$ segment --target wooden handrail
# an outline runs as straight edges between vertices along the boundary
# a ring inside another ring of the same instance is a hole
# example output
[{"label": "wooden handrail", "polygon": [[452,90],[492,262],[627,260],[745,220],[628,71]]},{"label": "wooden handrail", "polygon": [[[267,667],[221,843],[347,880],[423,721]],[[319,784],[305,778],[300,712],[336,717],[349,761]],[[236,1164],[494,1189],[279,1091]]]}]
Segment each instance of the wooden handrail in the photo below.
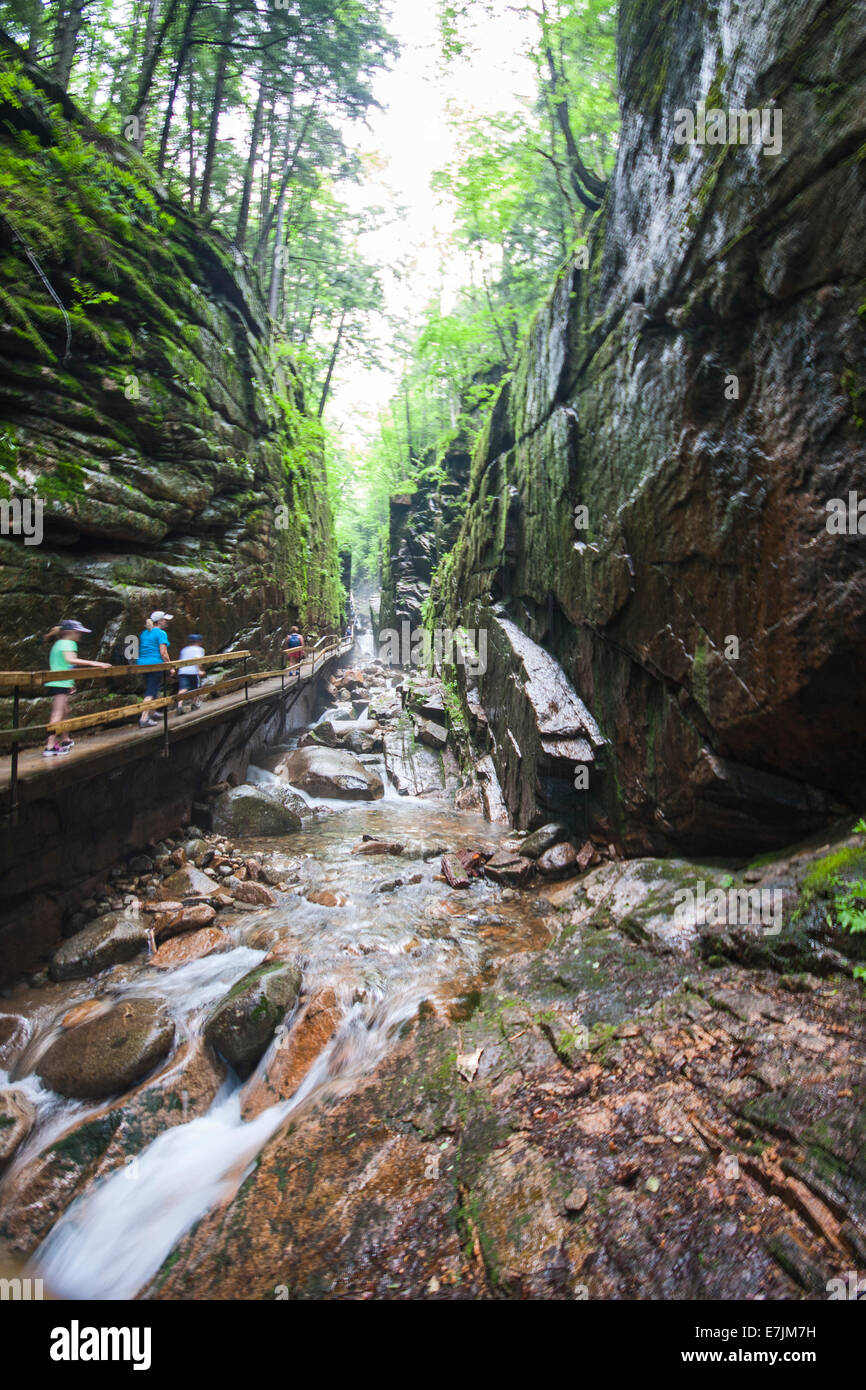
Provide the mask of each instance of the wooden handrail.
[{"label": "wooden handrail", "polygon": [[[198,665],[206,667],[244,659],[251,659],[254,654],[246,650],[219,653],[199,658],[177,658],[165,663],[145,664],[130,663],[105,669],[91,668],[73,668],[60,670],[10,671],[0,671],[0,690],[11,690],[17,688],[21,691],[30,686],[40,688],[46,684],[70,681],[101,681],[135,677],[149,673],[177,671],[181,666]],[[323,637],[313,646],[300,649],[304,660],[324,646],[343,646],[343,640],[332,635]]]},{"label": "wooden handrail", "polygon": [[[67,671],[17,672],[0,672],[0,688],[21,688],[25,682],[38,683],[33,678],[72,680],[128,678],[133,674],[176,670],[183,665],[213,666],[251,657],[252,652],[236,651],[200,658],[188,658],[152,665],[113,667],[103,671],[80,668]],[[339,652],[352,643],[333,634],[322,638],[313,647],[305,649],[301,660],[292,666],[228,678],[200,688],[194,692],[196,700],[210,699],[217,695],[230,693],[247,685],[280,678],[294,684],[301,680],[304,666],[311,677],[319,668],[329,648]],[[0,743],[15,744],[51,733],[69,732],[140,716],[146,706],[140,701],[52,723],[19,727],[0,731]],[[177,696],[149,700],[146,707],[149,714],[175,704]]]},{"label": "wooden handrail", "polygon": [[9,671],[0,671],[0,689],[23,689],[29,686],[39,687],[56,682],[93,680],[98,681],[117,679],[164,671],[176,671],[180,666],[194,665],[209,666],[252,657],[252,652],[242,650],[227,652],[199,658],[178,658],[165,663],[139,665],[135,663],[103,669],[93,668],[71,668],[67,670]]},{"label": "wooden handrail", "polygon": [[[149,713],[177,704],[177,694],[167,697],[148,701],[146,706],[141,702],[49,724],[45,727],[48,731],[58,733],[93,727],[101,723],[113,722],[128,717],[140,717],[145,710]],[[228,693],[247,684],[258,683],[282,674],[278,672],[250,673],[245,677],[230,678],[188,693],[197,700],[210,699],[215,695]]]}]

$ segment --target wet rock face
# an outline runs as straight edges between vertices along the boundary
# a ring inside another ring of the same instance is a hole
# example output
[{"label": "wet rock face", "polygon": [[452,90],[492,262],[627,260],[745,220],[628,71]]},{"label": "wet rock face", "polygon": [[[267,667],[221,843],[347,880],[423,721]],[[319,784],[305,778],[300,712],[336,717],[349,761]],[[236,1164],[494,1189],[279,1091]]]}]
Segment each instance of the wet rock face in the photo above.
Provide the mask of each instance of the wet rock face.
[{"label": "wet rock face", "polygon": [[[754,968],[733,957],[711,963],[698,949],[702,926],[692,911],[673,931],[684,889],[756,890],[791,883],[827,912],[835,876],[862,876],[864,849],[852,841],[817,851],[813,845],[736,873],[672,858],[610,863],[569,884],[544,887],[547,910],[558,907],[547,947],[510,954],[466,1009],[422,1010],[396,1034],[387,1054],[355,1083],[313,1093],[266,1145],[246,1181],[183,1237],[143,1294],[146,1298],[613,1299],[826,1299],[833,1280],[862,1267],[866,1213],[861,985],[843,970],[826,980],[819,951],[801,957],[794,976],[769,955]],[[340,1022],[333,992],[323,987],[304,1001],[241,1094],[245,1119],[297,1091]],[[753,936],[776,948],[792,937],[791,921],[778,934],[753,925]]]},{"label": "wet rock face", "polygon": [[175,1025],[159,1001],[143,999],[125,1001],[105,1013],[63,1033],[48,1049],[39,1062],[38,1073],[45,1086],[69,1098],[99,1099],[128,1088],[147,1074],[168,1053],[174,1039]]},{"label": "wet rock face", "polygon": [[520,853],[527,857],[536,859],[561,841],[567,838],[569,833],[567,827],[557,823],[549,823],[528,835],[522,842],[520,846]]},{"label": "wet rock face", "polygon": [[185,935],[171,938],[156,951],[150,961],[151,967],[162,970],[169,970],[202,958],[213,953],[229,949],[230,943],[220,928],[210,926]]},{"label": "wet rock face", "polygon": [[[842,0],[821,8],[782,0],[663,11],[629,0],[621,6],[620,67],[623,119],[617,167],[591,240],[589,266],[566,268],[502,392],[472,472],[468,509],[445,592],[436,598],[443,626],[492,627],[491,593],[520,628],[553,653],[611,745],[612,776],[589,777],[595,818],[609,817],[631,851],[750,849],[788,843],[826,819],[829,799],[855,802],[863,786],[864,744],[858,696],[866,677],[866,652],[857,638],[866,604],[860,535],[828,533],[828,500],[866,494],[864,419],[866,166],[862,157],[866,88],[860,34]],[[712,108],[781,110],[783,147],[776,156],[752,145],[677,144],[675,113],[701,101]],[[511,809],[518,809],[505,769],[507,711],[485,690],[498,767]],[[541,751],[522,754],[540,766]]]},{"label": "wet rock face", "polygon": [[[124,661],[123,638],[141,631],[143,614],[158,606],[173,614],[172,637],[200,629],[211,652],[227,644],[265,646],[293,610],[303,622],[320,625],[337,621],[339,582],[322,454],[301,450],[281,398],[300,398],[300,383],[272,357],[267,315],[242,260],[227,242],[166,201],[145,164],[67,108],[66,119],[39,90],[39,73],[25,68],[38,89],[2,107],[17,114],[4,137],[0,168],[15,160],[15,227],[37,247],[44,273],[68,307],[77,301],[72,272],[96,301],[73,309],[70,355],[64,362],[65,331],[62,319],[6,224],[0,230],[4,262],[0,282],[7,310],[0,325],[0,415],[4,440],[2,466],[16,496],[38,496],[44,503],[44,541],[29,547],[16,537],[0,538],[5,620],[0,640],[0,667],[32,669],[47,665],[41,633],[72,611],[94,631],[85,654]],[[81,137],[88,158],[80,177],[59,180],[49,175],[55,145],[71,146]],[[316,561],[308,576],[300,558],[307,544]],[[54,227],[49,246],[39,228]]]},{"label": "wet rock face", "polygon": [[130,960],[141,951],[147,942],[146,925],[141,918],[115,913],[108,913],[64,942],[52,957],[50,971],[53,979],[57,981],[84,978],[114,965]]},{"label": "wet rock face", "polygon": [[285,779],[313,795],[343,799],[375,800],[385,795],[382,780],[347,750],[320,748],[311,745],[297,750],[285,760]]},{"label": "wet rock face", "polygon": [[298,1016],[281,1038],[278,1032],[276,1047],[263,1072],[250,1079],[241,1097],[241,1109],[244,1120],[250,1120],[270,1105],[293,1094],[307,1075],[316,1059],[335,1033],[340,1021],[341,1015],[334,992],[330,987],[316,992],[304,1005]]},{"label": "wet rock face", "polygon": [[423,470],[414,492],[392,495],[389,514],[389,544],[390,564],[384,574],[378,620],[378,630],[400,631],[402,623],[407,622],[412,630],[423,626],[423,604],[429,592],[433,570],[456,540],[462,517],[471,459],[471,441],[461,436],[452,442],[441,461],[445,476],[443,483],[434,450],[424,459],[430,473]]},{"label": "wet rock face", "polygon": [[300,829],[302,824],[302,814],[308,809],[302,799],[287,788],[269,785],[248,785],[244,784],[222,794],[215,803],[213,811],[214,829],[221,833],[242,837],[285,834]]},{"label": "wet rock face", "polygon": [[0,1094],[0,1171],[18,1149],[32,1129],[36,1116],[35,1108],[24,1092],[19,1090],[12,1090]]},{"label": "wet rock face", "polygon": [[85,1186],[127,1163],[160,1132],[206,1112],[225,1078],[225,1068],[200,1038],[184,1044],[170,1060],[131,1094],[77,1119],[6,1179],[0,1211],[0,1238],[11,1249],[21,1253],[31,1253],[59,1215]]},{"label": "wet rock face", "polygon": [[204,1030],[204,1036],[222,1057],[236,1067],[248,1068],[259,1059],[288,1010],[297,1002],[301,984],[301,968],[293,961],[260,966],[242,979],[208,1018]]}]

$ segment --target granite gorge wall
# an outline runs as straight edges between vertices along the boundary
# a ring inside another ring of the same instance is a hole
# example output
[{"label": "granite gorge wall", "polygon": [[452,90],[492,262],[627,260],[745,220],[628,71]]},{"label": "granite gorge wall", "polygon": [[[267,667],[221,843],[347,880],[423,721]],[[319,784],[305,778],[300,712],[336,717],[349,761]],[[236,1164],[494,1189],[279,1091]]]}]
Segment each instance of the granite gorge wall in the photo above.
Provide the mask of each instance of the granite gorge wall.
[{"label": "granite gorge wall", "polygon": [[383,630],[399,630],[406,620],[413,630],[423,625],[423,607],[429,592],[432,575],[436,566],[453,545],[459,533],[471,461],[471,445],[462,433],[451,441],[444,452],[431,451],[413,490],[391,496],[389,514],[389,564],[383,568],[381,600],[377,626]]},{"label": "granite gorge wall", "polygon": [[140,632],[143,614],[157,606],[175,615],[174,636],[195,627],[214,651],[228,644],[268,646],[288,619],[319,628],[339,622],[342,593],[319,432],[304,413],[301,389],[287,357],[278,361],[267,316],[240,254],[170,201],[132,149],[92,126],[38,71],[0,51],[0,409],[0,501],[38,498],[43,508],[41,545],[7,527],[0,539],[0,573],[4,618],[0,641],[0,668],[44,666],[43,634],[59,617],[77,615],[95,632],[84,655],[120,658],[124,636]]},{"label": "granite gorge wall", "polygon": [[[567,265],[500,394],[474,458],[467,511],[458,543],[434,586],[440,622],[471,627],[498,621],[490,601],[555,656],[609,744],[589,796],[630,850],[756,848],[784,843],[861,796],[866,751],[861,695],[866,681],[864,535],[834,533],[826,503],[866,493],[866,10],[863,3],[750,0],[696,6],[623,0],[620,19],[621,139],[617,167],[590,240],[588,263]],[[782,114],[781,152],[744,144],[678,143],[684,109],[697,113],[700,100],[711,109],[761,109]],[[492,716],[501,781],[509,788],[518,755]],[[481,681],[478,694],[492,711],[503,707]]]}]

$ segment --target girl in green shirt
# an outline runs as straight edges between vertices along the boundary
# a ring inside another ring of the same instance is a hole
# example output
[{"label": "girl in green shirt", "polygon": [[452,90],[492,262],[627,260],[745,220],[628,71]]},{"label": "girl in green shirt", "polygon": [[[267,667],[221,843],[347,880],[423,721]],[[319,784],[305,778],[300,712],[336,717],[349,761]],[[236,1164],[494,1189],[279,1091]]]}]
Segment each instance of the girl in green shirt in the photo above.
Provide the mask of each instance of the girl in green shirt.
[{"label": "girl in green shirt", "polygon": [[[110,663],[84,660],[78,657],[76,635],[91,632],[75,620],[64,620],[47,634],[47,639],[55,639],[51,648],[49,660],[50,670],[60,672],[79,667],[108,669]],[[74,689],[75,681],[57,680],[45,685],[44,689],[53,695],[50,723],[54,724],[66,718],[70,692]],[[42,756],[53,757],[68,753],[74,742],[66,736],[59,740],[55,734],[50,733]]]}]

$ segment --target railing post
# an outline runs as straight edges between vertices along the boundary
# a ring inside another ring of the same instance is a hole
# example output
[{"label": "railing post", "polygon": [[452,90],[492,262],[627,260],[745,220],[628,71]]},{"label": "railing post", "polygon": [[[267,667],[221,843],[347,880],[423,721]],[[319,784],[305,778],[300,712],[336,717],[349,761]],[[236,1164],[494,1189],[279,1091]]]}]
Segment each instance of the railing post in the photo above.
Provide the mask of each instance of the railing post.
[{"label": "railing post", "polygon": [[[168,704],[163,704],[163,756],[168,757],[170,752],[169,741],[169,720],[168,722],[169,711]],[[163,700],[167,699],[167,682],[168,672],[163,670],[162,688]]]},{"label": "railing post", "polygon": [[245,700],[249,700],[249,690],[247,678],[247,657],[244,655],[243,662],[244,688],[245,694]]},{"label": "railing post", "polygon": [[[18,741],[13,740],[10,764],[10,822],[13,827],[18,824]],[[20,695],[19,688],[16,684],[13,693],[13,717],[12,724],[13,730],[17,730],[19,726],[19,703]]]},{"label": "railing post", "polygon": [[285,668],[286,658],[285,651],[281,649],[281,688],[282,692],[285,692]]}]

